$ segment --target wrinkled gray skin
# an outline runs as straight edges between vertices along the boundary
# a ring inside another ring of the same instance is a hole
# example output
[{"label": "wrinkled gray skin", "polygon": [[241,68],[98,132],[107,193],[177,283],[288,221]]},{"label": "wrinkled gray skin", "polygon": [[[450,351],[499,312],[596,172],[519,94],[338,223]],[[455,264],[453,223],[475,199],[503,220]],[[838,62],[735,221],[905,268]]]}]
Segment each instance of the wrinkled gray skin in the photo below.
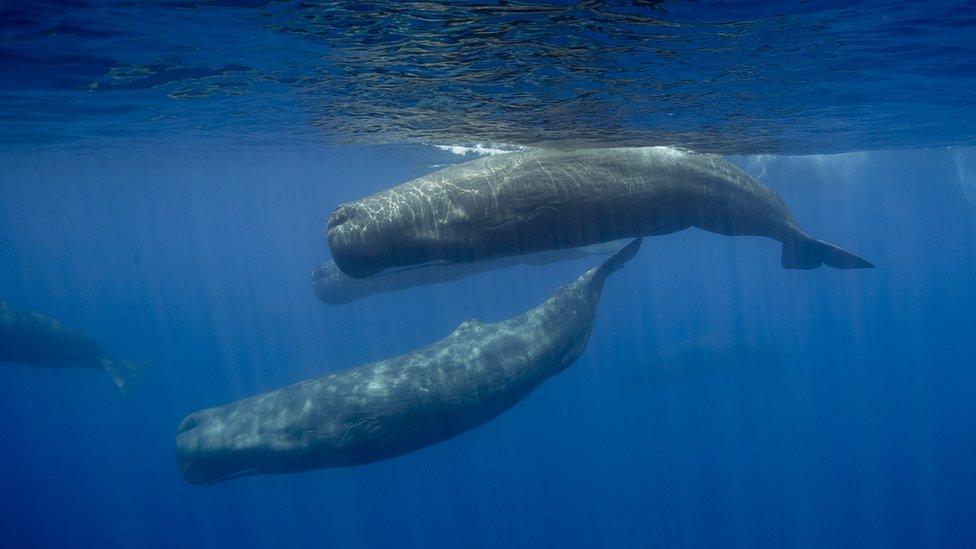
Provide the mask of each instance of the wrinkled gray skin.
[{"label": "wrinkled gray skin", "polygon": [[787,268],[812,269],[824,263],[840,269],[873,267],[865,259],[803,233],[777,194],[719,156],[694,153],[663,147],[574,150],[536,150],[492,156],[453,166],[334,209],[327,223],[327,238],[335,263],[348,275],[362,279],[390,268],[431,263],[466,263],[540,251],[576,247],[625,238],[666,234],[693,227],[725,235],[752,235],[770,237],[783,243],[782,265]]},{"label": "wrinkled gray skin", "polygon": [[363,279],[351,277],[342,272],[333,261],[327,261],[317,266],[311,273],[311,284],[317,296],[325,303],[335,305],[349,303],[375,294],[395,292],[414,287],[443,283],[461,279],[483,273],[515,266],[520,264],[531,265],[540,265],[583,258],[595,255],[604,255],[618,250],[621,246],[615,242],[603,245],[563,250],[558,250],[527,255],[504,258],[479,263],[451,264],[412,268],[387,272],[376,276]]},{"label": "wrinkled gray skin", "polygon": [[35,312],[14,309],[0,300],[0,361],[42,367],[71,367],[92,369],[107,372],[125,397],[133,388],[139,371],[145,364],[123,360],[117,360],[104,351],[98,343],[50,318]]},{"label": "wrinkled gray skin", "polygon": [[207,484],[251,474],[288,473],[320,468],[353,466],[395,457],[449,439],[493,419],[527,396],[544,381],[564,370],[580,356],[589,338],[605,278],[635,254],[641,242],[634,241],[594,270],[589,270],[572,283],[558,289],[547,301],[523,314],[501,322],[487,324],[468,319],[446,338],[411,353],[301,382],[285,388],[188,415],[179,427],[175,439],[178,464],[188,482]]}]

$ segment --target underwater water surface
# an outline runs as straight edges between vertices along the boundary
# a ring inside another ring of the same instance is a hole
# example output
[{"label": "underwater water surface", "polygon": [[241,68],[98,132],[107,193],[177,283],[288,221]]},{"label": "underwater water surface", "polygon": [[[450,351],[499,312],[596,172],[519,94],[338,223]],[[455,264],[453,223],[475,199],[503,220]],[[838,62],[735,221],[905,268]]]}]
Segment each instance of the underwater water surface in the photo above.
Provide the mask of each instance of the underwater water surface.
[{"label": "underwater water surface", "polygon": [[[2,364],[0,394],[0,545],[12,547],[208,547],[301,546],[362,547],[964,547],[976,545],[976,432],[973,399],[976,385],[976,188],[974,27],[976,10],[971,2],[875,3],[627,2],[533,3],[89,2],[4,4],[0,16],[0,301],[56,318],[99,342],[114,355],[151,362],[132,396],[122,400],[108,376],[87,370]],[[186,483],[174,457],[174,433],[186,414],[339,370],[405,353],[444,337],[468,318],[494,322],[521,313],[602,260],[596,256],[521,265],[330,306],[316,298],[308,276],[329,255],[323,224],[335,206],[477,156],[429,145],[473,145],[489,148],[666,145],[719,153],[777,192],[805,230],[869,257],[875,270],[782,269],[779,244],[765,238],[720,236],[695,229],[645,239],[641,252],[607,283],[587,348],[577,362],[506,413],[466,434],[398,458],[356,467],[245,477],[205,487]]]}]

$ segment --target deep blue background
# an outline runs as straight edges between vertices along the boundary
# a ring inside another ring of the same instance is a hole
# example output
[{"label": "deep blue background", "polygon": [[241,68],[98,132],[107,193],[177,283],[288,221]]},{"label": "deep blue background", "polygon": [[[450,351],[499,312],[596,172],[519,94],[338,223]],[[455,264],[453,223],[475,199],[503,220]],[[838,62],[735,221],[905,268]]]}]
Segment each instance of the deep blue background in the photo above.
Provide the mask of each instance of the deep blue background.
[{"label": "deep blue background", "polygon": [[[327,256],[322,222],[336,203],[403,181],[460,158],[428,148],[359,147],[297,148],[289,153],[244,149],[209,154],[189,141],[181,154],[112,150],[84,155],[53,150],[2,156],[0,163],[0,299],[50,315],[96,338],[116,355],[153,362],[137,395],[122,401],[107,376],[84,370],[47,370],[3,364],[0,386],[0,545],[152,547],[228,546],[429,547],[756,546],[965,547],[976,543],[974,372],[976,151],[953,149],[799,157],[753,157],[734,160],[778,191],[808,232],[855,251],[878,265],[876,271],[781,270],[778,243],[760,238],[726,238],[693,230],[648,240],[638,257],[608,281],[590,344],[579,362],[495,421],[455,439],[398,459],[357,468],[239,479],[206,488],[184,482],[173,460],[173,432],[184,414],[310,377],[404,352],[443,337],[465,318],[500,320],[533,306],[596,260],[510,270],[333,307],[318,303],[307,282],[310,269]],[[679,364],[689,374],[661,375],[663,356],[682,341],[734,331],[773,358],[757,364],[731,352]]]}]

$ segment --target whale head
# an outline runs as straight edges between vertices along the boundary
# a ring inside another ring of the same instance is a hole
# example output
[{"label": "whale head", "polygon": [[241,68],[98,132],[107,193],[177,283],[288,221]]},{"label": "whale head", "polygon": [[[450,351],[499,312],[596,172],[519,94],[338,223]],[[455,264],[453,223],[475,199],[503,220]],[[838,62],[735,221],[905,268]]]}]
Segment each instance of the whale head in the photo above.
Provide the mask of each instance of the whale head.
[{"label": "whale head", "polygon": [[330,214],[326,229],[326,236],[336,265],[347,275],[357,278],[365,278],[376,274],[393,265],[393,256],[396,252],[402,229],[390,212],[380,215],[375,214],[359,203],[347,203],[339,206]]},{"label": "whale head", "polygon": [[363,291],[363,283],[344,274],[332,260],[319,265],[312,270],[310,277],[311,286],[316,295],[324,302],[331,305],[338,305],[348,303],[358,298],[369,294]]},{"label": "whale head", "polygon": [[187,481],[196,484],[211,484],[247,475],[289,472],[305,469],[302,462],[310,442],[303,432],[295,427],[290,409],[281,410],[269,393],[222,406],[198,411],[187,416],[178,427],[175,439],[178,466]]}]

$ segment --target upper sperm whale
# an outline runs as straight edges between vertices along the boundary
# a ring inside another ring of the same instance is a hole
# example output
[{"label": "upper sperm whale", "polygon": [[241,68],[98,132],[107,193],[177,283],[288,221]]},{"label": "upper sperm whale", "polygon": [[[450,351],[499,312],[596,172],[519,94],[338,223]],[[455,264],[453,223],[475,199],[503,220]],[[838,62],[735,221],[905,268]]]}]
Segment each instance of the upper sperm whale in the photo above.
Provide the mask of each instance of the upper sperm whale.
[{"label": "upper sperm whale", "polygon": [[565,150],[533,150],[486,157],[444,169],[336,208],[327,222],[327,239],[336,265],[351,277],[365,278],[391,268],[434,263],[465,263],[546,250],[570,248],[625,238],[666,234],[693,227],[724,235],[750,235],[770,237],[783,243],[781,263],[784,268],[812,269],[824,264],[840,269],[869,268],[874,265],[852,253],[806,234],[773,191],[721,157],[662,147]]}]

